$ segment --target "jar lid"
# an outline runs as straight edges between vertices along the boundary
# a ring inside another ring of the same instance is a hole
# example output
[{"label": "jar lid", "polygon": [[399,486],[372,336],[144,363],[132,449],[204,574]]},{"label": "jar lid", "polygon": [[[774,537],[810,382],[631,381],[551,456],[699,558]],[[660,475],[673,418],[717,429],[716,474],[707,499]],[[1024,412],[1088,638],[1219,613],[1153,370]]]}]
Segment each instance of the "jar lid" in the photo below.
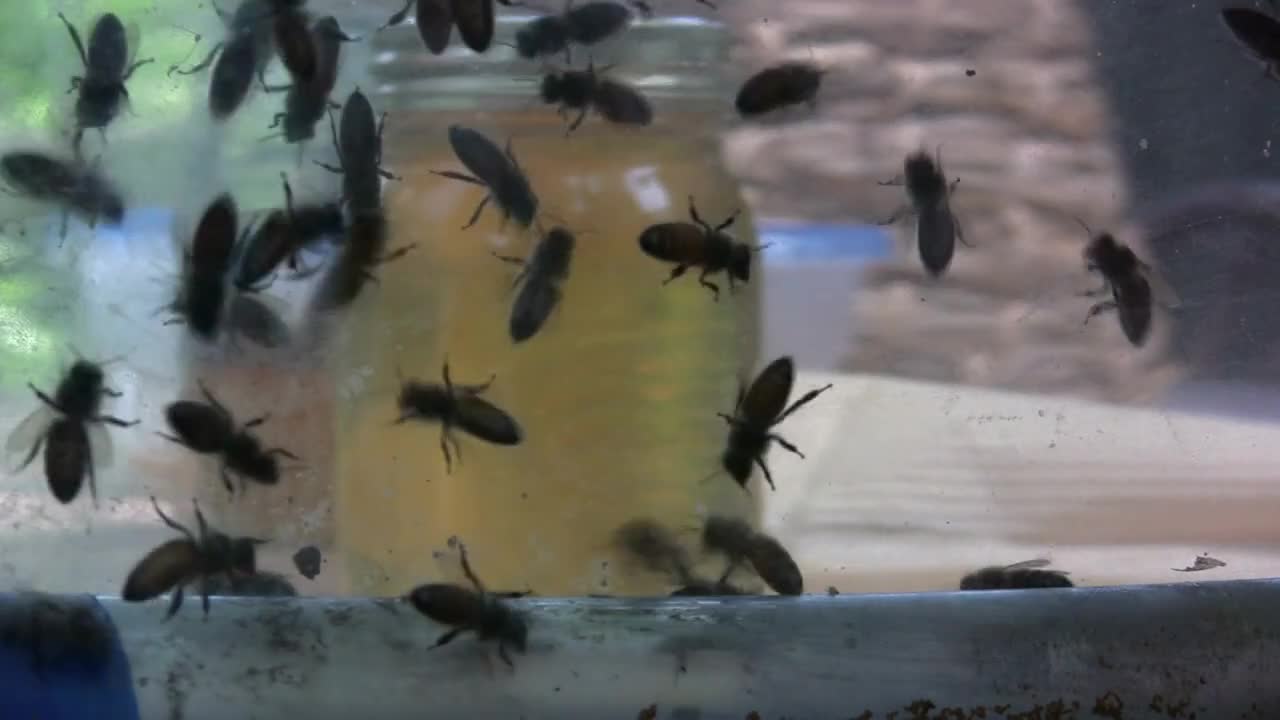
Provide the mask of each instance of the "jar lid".
[{"label": "jar lid", "polygon": [[[455,30],[449,48],[439,57],[426,50],[411,17],[401,25],[378,32],[371,39],[370,75],[376,86],[371,90],[384,98],[383,107],[432,110],[488,110],[527,107],[537,100],[538,82],[546,71],[567,67],[563,53],[543,60],[525,60],[513,49],[515,33],[538,14],[506,14],[497,18],[493,45],[485,54],[477,54],[462,44]],[[609,76],[630,84],[656,103],[676,102],[686,111],[708,110],[722,102],[726,87],[723,74],[730,45],[729,34],[719,21],[690,16],[636,19],[627,30],[591,48],[572,46],[572,67],[585,68],[589,58],[598,67],[610,64]]]}]

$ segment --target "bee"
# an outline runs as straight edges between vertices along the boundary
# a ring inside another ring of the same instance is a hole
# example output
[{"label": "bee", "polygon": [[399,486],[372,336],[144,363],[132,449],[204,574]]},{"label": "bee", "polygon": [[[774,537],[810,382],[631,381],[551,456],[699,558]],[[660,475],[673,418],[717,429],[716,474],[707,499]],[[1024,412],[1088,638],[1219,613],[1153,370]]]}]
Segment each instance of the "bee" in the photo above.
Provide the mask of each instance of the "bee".
[{"label": "bee", "polygon": [[489,192],[476,208],[468,222],[462,229],[467,229],[475,224],[486,205],[493,199],[503,212],[504,221],[513,217],[523,227],[528,227],[533,223],[538,205],[538,199],[531,188],[528,180],[515,157],[509,139],[504,150],[478,131],[459,125],[451,125],[448,131],[450,143],[457,157],[472,175],[449,171],[431,171],[433,174],[485,187]]},{"label": "bee", "polygon": [[1073,583],[1066,577],[1067,573],[1062,571],[1042,569],[1051,563],[1046,559],[1035,559],[1004,566],[991,566],[980,569],[963,577],[960,584],[960,590],[1032,589],[1041,588],[1074,587]]},{"label": "bee", "polygon": [[273,38],[272,25],[262,21],[271,15],[270,0],[243,0],[232,14],[225,13],[215,3],[213,7],[226,27],[227,39],[216,44],[202,61],[185,70],[174,64],[168,72],[188,75],[200,72],[216,59],[208,93],[209,110],[215,120],[222,121],[234,113],[248,95],[255,73],[261,80],[273,50]]},{"label": "bee", "polygon": [[108,387],[101,364],[78,358],[59,383],[52,397],[32,384],[27,385],[41,402],[40,406],[22,420],[8,436],[5,446],[6,455],[12,459],[23,458],[13,468],[16,473],[28,466],[43,447],[46,480],[54,497],[63,504],[73,502],[87,478],[92,501],[97,504],[95,465],[104,466],[112,461],[112,449],[110,439],[102,425],[108,424],[120,427],[128,427],[138,424],[138,420],[128,421],[100,412],[103,397],[118,397],[122,394]]},{"label": "bee", "polygon": [[702,535],[702,544],[707,550],[721,552],[727,557],[731,568],[735,568],[748,562],[763,581],[779,595],[798,595],[803,593],[803,577],[797,565],[783,546],[775,538],[755,530],[745,520],[724,516],[709,516],[705,522]]},{"label": "bee", "polygon": [[400,414],[394,423],[399,424],[409,420],[436,421],[441,423],[440,447],[446,462],[446,471],[451,473],[452,461],[450,442],[461,463],[461,449],[451,431],[455,425],[471,435],[494,444],[514,447],[523,441],[523,431],[514,418],[496,406],[480,397],[496,379],[495,374],[482,384],[453,384],[450,376],[449,365],[446,359],[442,369],[443,385],[412,380],[402,381],[398,401]]},{"label": "bee", "polygon": [[905,184],[910,203],[879,224],[884,225],[892,224],[906,214],[914,214],[916,221],[916,242],[922,263],[931,276],[938,277],[947,269],[954,255],[956,241],[969,245],[964,239],[962,231],[950,208],[949,198],[959,180],[948,183],[942,168],[940,147],[936,154],[936,160],[923,150],[907,155],[902,178],[878,183],[883,186]]},{"label": "bee", "polygon": [[239,249],[233,284],[241,291],[249,292],[261,290],[270,285],[270,277],[281,263],[287,261],[290,270],[299,271],[300,263],[299,256],[303,249],[324,238],[338,236],[344,231],[344,220],[339,203],[329,202],[295,206],[291,187],[282,173],[282,181],[285,197],[285,207],[270,211]]},{"label": "bee", "polygon": [[335,166],[317,162],[316,164],[332,172],[343,175],[343,196],[352,214],[381,213],[381,178],[396,179],[394,175],[382,169],[382,137],[386,116],[386,112],[376,123],[373,109],[367,97],[357,88],[351,93],[343,107],[339,130],[330,115],[331,130],[339,164]]},{"label": "bee", "polygon": [[541,328],[562,297],[561,287],[567,280],[575,244],[574,235],[560,227],[553,227],[535,247],[532,257],[527,261],[514,257],[495,254],[500,260],[521,265],[522,269],[515,282],[523,284],[513,303],[509,324],[509,333],[514,343],[522,342],[534,336]]},{"label": "bee", "polygon": [[695,206],[694,199],[689,196],[689,211],[692,222],[672,222],[655,224],[644,230],[639,237],[639,245],[644,253],[658,260],[676,263],[669,276],[662,284],[665,285],[680,277],[691,267],[702,267],[698,283],[712,292],[715,300],[719,299],[720,287],[706,279],[711,274],[727,272],[731,292],[735,290],[735,281],[748,282],[750,278],[751,253],[761,251],[765,246],[755,247],[739,242],[723,231],[733,225],[740,213],[736,211],[717,226],[712,227],[701,218]]},{"label": "bee", "polygon": [[1136,347],[1140,347],[1148,336],[1152,319],[1154,299],[1152,287],[1148,277],[1151,268],[1143,263],[1129,247],[1119,242],[1109,233],[1104,232],[1092,237],[1084,251],[1087,269],[1098,272],[1104,280],[1103,286],[1097,290],[1086,292],[1086,296],[1094,297],[1110,292],[1113,298],[1095,303],[1090,309],[1085,319],[1085,325],[1094,317],[1109,310],[1117,311],[1121,327],[1129,341]]},{"label": "bee", "polygon": [[127,602],[144,602],[172,590],[165,620],[173,617],[182,605],[185,585],[198,581],[205,617],[209,613],[210,577],[221,574],[230,580],[236,576],[250,576],[256,573],[256,547],[266,541],[247,537],[233,538],[208,526],[197,504],[193,502],[197,523],[198,535],[165,515],[152,495],[151,500],[156,513],[166,525],[182,534],[182,538],[171,540],[155,548],[142,558],[126,578],[120,597]]},{"label": "bee", "polygon": [[170,308],[176,316],[165,324],[185,323],[199,338],[210,340],[217,334],[223,320],[227,282],[237,242],[237,208],[230,194],[223,194],[214,200],[206,210],[198,224],[190,249],[185,251],[182,286],[177,298]]},{"label": "bee", "polygon": [[528,623],[523,614],[513,609],[500,599],[520,597],[528,593],[506,593],[494,594],[487,592],[470,565],[465,546],[458,544],[463,572],[472,585],[472,590],[455,584],[435,583],[421,585],[410,591],[407,598],[416,610],[437,623],[452,626],[451,630],[439,637],[433,647],[447,645],[463,632],[474,631],[481,641],[497,640],[499,657],[510,667],[514,665],[507,651],[509,647],[523,654],[527,648]]},{"label": "bee", "polygon": [[58,205],[63,211],[73,213],[81,217],[92,226],[101,218],[114,225],[120,224],[123,220],[125,209],[124,201],[114,184],[91,167],[78,161],[66,161],[35,151],[12,151],[0,156],[0,174],[17,193],[37,201]]},{"label": "bee", "polygon": [[1250,8],[1240,7],[1232,7],[1220,10],[1220,17],[1235,39],[1261,63],[1265,74],[1273,79],[1280,80],[1280,21],[1270,14]]},{"label": "bee", "polygon": [[84,67],[84,75],[72,77],[70,90],[78,92],[75,109],[76,125],[73,146],[78,153],[84,129],[95,128],[102,132],[118,114],[121,103],[129,98],[125,84],[136,70],[143,65],[153,62],[151,58],[130,63],[129,47],[125,27],[117,16],[108,12],[97,19],[90,34],[87,51],[76,28],[60,11],[58,16],[66,26]]},{"label": "bee", "polygon": [[343,33],[335,17],[326,16],[315,23],[311,31],[317,56],[317,67],[312,79],[304,81],[296,77],[291,85],[264,88],[268,93],[287,89],[284,112],[275,114],[270,129],[283,126],[283,133],[286,143],[296,143],[311,139],[315,133],[315,127],[331,105],[330,96],[337,79],[342,43],[355,39]]},{"label": "bee", "polygon": [[280,481],[280,471],[277,456],[298,460],[297,456],[282,448],[264,448],[260,440],[248,431],[265,423],[270,417],[268,413],[252,419],[237,427],[231,414],[201,382],[198,387],[207,402],[182,400],[169,404],[165,409],[166,422],[176,435],[160,433],[161,437],[186,447],[197,454],[215,454],[219,456],[219,471],[224,485],[229,493],[234,493],[231,474],[240,476],[242,492],[250,480],[263,485],[275,485]]},{"label": "bee", "polygon": [[740,385],[733,416],[717,413],[731,427],[727,444],[721,458],[722,467],[745,490],[750,476],[753,462],[760,467],[771,489],[776,489],[764,458],[772,441],[776,441],[786,449],[803,458],[803,454],[792,444],[771,430],[791,414],[831,388],[831,384],[807,392],[790,406],[786,405],[794,383],[794,363],[790,357],[783,356],[770,363],[744,392]]},{"label": "bee", "polygon": [[578,110],[578,115],[567,127],[566,136],[579,127],[585,118],[589,108],[593,108],[609,122],[628,125],[647,126],[652,122],[653,112],[650,103],[637,90],[620,82],[601,77],[590,63],[585,71],[569,70],[547,74],[542,81],[539,95],[546,104],[558,103],[560,117],[566,118],[568,109]]},{"label": "bee", "polygon": [[547,15],[534,19],[518,30],[515,36],[517,53],[527,59],[557,54],[563,50],[566,54],[566,63],[571,61],[569,50],[570,42],[586,46],[594,45],[623,30],[633,20],[633,14],[626,6],[611,2],[596,1],[568,7],[563,13],[556,15]]},{"label": "bee", "polygon": [[816,100],[825,71],[811,63],[797,62],[786,62],[760,71],[746,80],[736,96],[735,107],[742,118],[751,118],[789,106],[805,103],[816,108]]}]

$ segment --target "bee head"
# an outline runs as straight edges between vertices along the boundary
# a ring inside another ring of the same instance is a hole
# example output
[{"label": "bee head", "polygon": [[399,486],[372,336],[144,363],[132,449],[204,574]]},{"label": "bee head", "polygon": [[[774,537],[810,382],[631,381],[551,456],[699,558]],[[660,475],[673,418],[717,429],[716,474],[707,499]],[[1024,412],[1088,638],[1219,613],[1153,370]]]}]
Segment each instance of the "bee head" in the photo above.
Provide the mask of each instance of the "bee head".
[{"label": "bee head", "polygon": [[750,276],[751,254],[751,248],[745,244],[735,244],[733,247],[729,270],[733,277],[744,282],[749,282]]},{"label": "bee head", "polygon": [[754,458],[750,453],[738,449],[731,446],[725,450],[721,459],[723,467],[737,483],[745,488],[751,473]]}]

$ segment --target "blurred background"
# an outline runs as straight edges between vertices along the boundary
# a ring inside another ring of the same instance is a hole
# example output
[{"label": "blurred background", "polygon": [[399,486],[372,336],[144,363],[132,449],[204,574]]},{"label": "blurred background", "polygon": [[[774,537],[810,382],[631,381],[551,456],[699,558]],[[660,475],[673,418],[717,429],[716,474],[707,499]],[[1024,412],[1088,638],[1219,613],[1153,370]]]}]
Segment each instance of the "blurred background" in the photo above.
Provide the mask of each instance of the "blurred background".
[{"label": "blurred background", "polygon": [[[303,199],[336,198],[339,182],[311,161],[334,162],[326,123],[301,147],[267,135],[282,98],[257,91],[227,124],[213,124],[206,109],[207,76],[167,72],[200,60],[223,32],[213,7],[176,0],[19,3],[0,12],[0,127],[4,147],[66,151],[78,60],[57,12],[86,32],[106,9],[138,28],[138,57],[155,57],[129,80],[130,110],[85,145],[125,190],[130,209],[121,228],[72,224],[65,240],[50,208],[0,195],[0,426],[13,427],[37,405],[26,382],[51,390],[74,357],[126,356],[106,368],[121,396],[108,410],[141,425],[111,431],[115,461],[99,472],[100,508],[83,496],[67,507],[51,499],[38,461],[0,486],[0,586],[114,594],[135,560],[171,534],[153,515],[150,494],[187,523],[193,497],[224,531],[270,538],[260,563],[308,594],[397,594],[422,581],[458,575],[446,541],[460,536],[488,585],[555,595],[663,592],[669,581],[629,569],[608,545],[612,528],[647,515],[687,530],[711,512],[749,517],[779,537],[803,566],[809,591],[906,591],[953,588],[968,570],[1044,556],[1085,585],[1273,576],[1276,557],[1276,326],[1272,317],[1278,192],[1271,159],[1275,84],[1233,42],[1212,5],[1021,0],[801,0],[725,0],[716,11],[691,0],[650,0],[657,14],[590,53],[654,100],[658,122],[646,129],[614,128],[593,116],[573,135],[535,93],[542,67],[499,45],[478,57],[457,44],[441,57],[427,55],[411,23],[375,33],[400,2],[311,1],[363,40],[344,45],[336,103],[359,86],[387,118],[385,165],[401,178],[383,186],[395,246],[417,244],[343,313],[317,314],[307,300],[314,284],[279,280],[267,292],[291,330],[282,347],[263,347],[233,330],[211,345],[164,321],[191,226],[216,194],[230,189],[245,220],[282,203],[281,171]],[[460,229],[483,193],[428,172],[459,169],[445,136],[455,122],[511,143],[551,219],[580,234],[564,302],[540,335],[517,346],[506,336],[513,270],[490,253],[527,255],[535,239],[487,212],[473,229]],[[158,438],[166,403],[194,395],[201,380],[241,419],[271,411],[261,436],[298,454],[280,485],[228,496],[215,463]],[[738,381],[784,353],[798,361],[797,393],[828,382],[836,386],[778,428],[807,455],[770,454],[777,492],[754,480],[746,493],[716,468]],[[463,462],[446,475],[435,425],[393,425],[398,373],[435,382],[446,355],[458,381],[498,377],[488,396],[524,425],[526,442],[510,449],[462,436]],[[640,253],[635,240],[648,224],[685,219],[689,195],[709,220],[745,210],[732,232],[743,242],[768,244],[747,287],[716,302],[690,275],[663,287],[669,268]],[[1135,349],[1109,314],[1083,324],[1097,280],[1084,271],[1082,222],[1118,233],[1177,291],[1176,308],[1158,312],[1151,339]],[[960,180],[952,203],[968,240],[941,281],[922,273],[908,222],[880,226],[905,200],[901,188],[879,186],[918,148],[940,149],[947,175]],[[745,124],[732,114],[733,93],[750,72],[784,60],[813,61],[826,71],[818,104]],[[304,544],[320,547],[326,561],[315,580],[301,578],[289,559]],[[1196,576],[1176,573],[1204,552],[1228,564]],[[499,22],[499,42],[531,16],[520,9]]]}]

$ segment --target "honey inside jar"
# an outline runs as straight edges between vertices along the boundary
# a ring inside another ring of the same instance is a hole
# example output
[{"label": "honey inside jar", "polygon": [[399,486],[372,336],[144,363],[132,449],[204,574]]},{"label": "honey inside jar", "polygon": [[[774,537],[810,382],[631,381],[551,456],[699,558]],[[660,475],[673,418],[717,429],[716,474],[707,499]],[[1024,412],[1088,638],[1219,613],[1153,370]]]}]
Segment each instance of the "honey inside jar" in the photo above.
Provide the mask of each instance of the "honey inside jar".
[{"label": "honey inside jar", "polygon": [[[736,379],[753,373],[757,362],[759,277],[731,294],[725,274],[707,278],[721,287],[720,300],[698,284],[696,267],[664,287],[673,266],[644,255],[636,240],[653,223],[689,220],[689,195],[705,220],[715,225],[743,207],[737,185],[720,164],[714,113],[681,108],[681,102],[656,100],[658,119],[650,128],[612,127],[594,114],[571,136],[554,110],[535,101],[536,86],[525,85],[523,95],[494,111],[396,109],[394,96],[381,99],[389,111],[385,164],[402,179],[385,185],[385,205],[391,220],[390,250],[414,243],[413,251],[377,270],[379,280],[352,309],[336,375],[365,389],[339,395],[335,424],[337,545],[344,554],[348,593],[386,595],[435,578],[458,579],[458,569],[432,556],[453,536],[465,542],[481,579],[492,589],[531,590],[543,595],[660,593],[672,579],[634,571],[611,546],[611,532],[630,519],[650,516],[670,526],[692,545],[701,514],[748,514],[752,498],[719,469],[727,428],[716,413],[732,411]],[[576,247],[560,305],[535,337],[515,345],[507,332],[518,268],[492,255],[530,256],[539,230],[504,221],[492,202],[472,228],[464,229],[485,189],[432,174],[433,169],[466,172],[449,146],[447,128],[455,123],[474,128],[502,146],[511,138],[513,151],[539,199],[539,223],[544,231],[560,225],[576,235]],[[454,383],[481,383],[497,375],[484,397],[513,416],[524,429],[523,443],[514,447],[494,446],[454,428],[461,451],[446,474],[439,423],[411,421],[396,425],[398,376],[438,384],[446,357]],[[757,245],[750,217],[744,212],[729,230],[737,240]],[[723,569],[711,565],[704,572],[717,577]]]}]

